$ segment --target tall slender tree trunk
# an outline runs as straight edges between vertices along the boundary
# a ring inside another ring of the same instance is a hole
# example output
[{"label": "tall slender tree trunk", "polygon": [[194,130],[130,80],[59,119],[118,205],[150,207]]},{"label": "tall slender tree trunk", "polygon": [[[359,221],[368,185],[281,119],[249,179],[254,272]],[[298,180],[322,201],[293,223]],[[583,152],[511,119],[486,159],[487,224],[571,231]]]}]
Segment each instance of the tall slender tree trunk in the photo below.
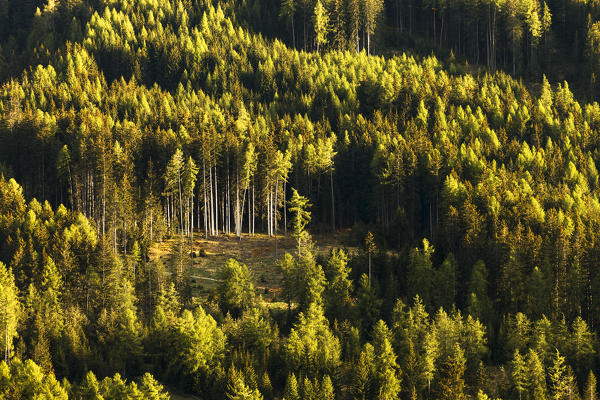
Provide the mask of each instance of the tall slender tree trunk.
[{"label": "tall slender tree trunk", "polygon": [[206,176],[206,169],[205,160],[203,157],[203,191],[204,197],[203,195],[204,209],[204,220],[205,238],[209,239],[208,238],[209,233],[208,216],[208,204],[207,197]]},{"label": "tall slender tree trunk", "polygon": [[292,34],[293,44],[293,48],[296,49],[296,41],[294,25],[294,17],[292,14],[291,21]]},{"label": "tall slender tree trunk", "polygon": [[332,229],[335,233],[336,226],[335,223],[335,206],[334,197],[333,176],[333,166],[330,171],[330,179],[331,197],[332,225]]},{"label": "tall slender tree trunk", "polygon": [[219,233],[219,227],[218,223],[219,217],[219,213],[218,206],[219,208],[218,199],[218,181],[217,168],[215,164],[214,173],[215,194],[215,222],[216,230],[215,232],[218,237]]},{"label": "tall slender tree trunk", "polygon": [[284,180],[283,187],[283,194],[284,218],[284,235],[287,236],[287,200],[286,202],[287,193],[286,188],[287,184],[287,180]]},{"label": "tall slender tree trunk", "polygon": [[276,177],[275,186],[275,198],[273,210],[274,227],[275,245],[275,256],[277,256],[278,244],[277,229],[278,231],[277,222],[277,218],[278,196],[278,177]]}]

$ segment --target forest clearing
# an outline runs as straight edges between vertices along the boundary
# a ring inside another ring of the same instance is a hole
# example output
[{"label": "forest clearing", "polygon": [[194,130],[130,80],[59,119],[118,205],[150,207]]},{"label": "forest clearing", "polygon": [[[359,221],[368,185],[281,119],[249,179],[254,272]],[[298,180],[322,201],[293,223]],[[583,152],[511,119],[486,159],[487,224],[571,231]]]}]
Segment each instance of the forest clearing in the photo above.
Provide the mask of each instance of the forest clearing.
[{"label": "forest clearing", "polygon": [[[183,252],[186,259],[185,263],[190,266],[187,276],[195,296],[205,296],[213,292],[220,281],[219,274],[220,270],[228,259],[233,258],[241,263],[246,264],[252,273],[257,292],[262,295],[263,300],[270,303],[277,301],[282,285],[281,269],[278,265],[285,253],[294,253],[296,249],[296,243],[292,237],[283,235],[277,237],[277,250],[274,238],[264,234],[256,234],[252,236],[243,233],[241,240],[234,235],[225,234],[207,239],[196,233],[193,240],[193,248],[194,256],[187,259],[190,254],[190,243],[186,240]],[[154,244],[149,250],[149,262],[155,263],[159,259],[168,271],[174,269],[178,259],[180,238],[170,238]],[[341,231],[331,235],[315,235],[315,254],[325,256],[333,249],[342,247],[352,255],[360,250],[355,246],[347,246],[349,231]]]}]

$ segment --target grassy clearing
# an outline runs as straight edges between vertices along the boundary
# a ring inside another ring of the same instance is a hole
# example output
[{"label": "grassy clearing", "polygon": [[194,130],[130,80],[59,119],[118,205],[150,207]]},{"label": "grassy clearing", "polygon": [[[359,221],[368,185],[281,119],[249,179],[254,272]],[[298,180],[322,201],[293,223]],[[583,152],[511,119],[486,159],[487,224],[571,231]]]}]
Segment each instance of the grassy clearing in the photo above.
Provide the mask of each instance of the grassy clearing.
[{"label": "grassy clearing", "polygon": [[[190,279],[196,295],[201,296],[211,293],[219,282],[219,271],[228,259],[232,258],[247,265],[252,272],[257,289],[265,300],[272,303],[277,300],[277,295],[281,289],[281,274],[277,264],[286,252],[294,253],[296,251],[295,242],[291,237],[278,237],[276,255],[275,238],[260,234],[252,237],[245,235],[240,240],[234,236],[223,235],[206,239],[202,237],[194,238],[194,251],[197,255],[201,253],[205,256],[193,258],[190,273]],[[175,263],[178,250],[178,239],[169,239],[153,246],[150,250],[150,258],[154,261],[160,259],[167,268]],[[332,248],[342,246],[346,232],[315,237],[316,244],[316,251],[321,254],[328,253]],[[189,242],[185,242],[185,262],[189,264]]]}]

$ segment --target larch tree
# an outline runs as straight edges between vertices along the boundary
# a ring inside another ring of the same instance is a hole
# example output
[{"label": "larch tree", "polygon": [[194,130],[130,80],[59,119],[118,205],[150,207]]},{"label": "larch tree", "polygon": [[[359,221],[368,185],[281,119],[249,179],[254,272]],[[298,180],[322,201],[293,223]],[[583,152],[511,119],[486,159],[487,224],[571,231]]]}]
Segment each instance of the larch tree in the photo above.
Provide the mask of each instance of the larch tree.
[{"label": "larch tree", "polygon": [[435,330],[430,330],[425,334],[423,342],[422,361],[422,369],[423,375],[427,383],[428,396],[431,394],[431,383],[434,377],[436,370],[436,363],[438,358],[439,352],[439,345],[437,337]]},{"label": "larch tree", "polygon": [[289,337],[284,345],[284,356],[290,370],[299,372],[306,376],[315,377],[321,374],[332,374],[339,365],[341,353],[341,348],[339,340],[333,333],[329,327],[329,323],[323,314],[322,306],[312,303],[305,312],[301,312],[298,321],[291,330]]},{"label": "larch tree", "polygon": [[288,400],[300,400],[298,384],[297,379],[294,373],[290,371],[287,378],[283,394],[283,399]]},{"label": "larch tree", "polygon": [[592,370],[590,370],[588,376],[584,389],[584,391],[582,399],[585,400],[596,400],[597,398],[597,385],[596,378]]},{"label": "larch tree", "polygon": [[351,297],[352,287],[352,281],[350,277],[351,269],[348,265],[348,257],[345,251],[333,249],[331,253],[328,261],[326,265],[325,274],[329,283],[326,288],[325,295],[325,303],[328,316],[337,317],[338,320],[342,320],[346,316],[352,301]]},{"label": "larch tree", "polygon": [[565,358],[560,353],[558,349],[556,349],[552,363],[548,370],[548,380],[550,385],[549,390],[550,400],[559,400],[568,398],[569,394],[569,390],[567,366],[565,364]]},{"label": "larch tree", "polygon": [[311,218],[311,214],[308,210],[311,206],[307,198],[300,195],[296,189],[292,188],[292,196],[289,202],[289,211],[292,215],[291,223],[292,227],[292,236],[296,239],[298,256],[302,256],[302,243],[304,239],[307,239],[305,229]]},{"label": "larch tree", "polygon": [[438,388],[438,399],[449,400],[465,400],[467,397],[464,391],[465,387],[464,376],[466,360],[465,360],[463,351],[461,349],[458,344],[455,344],[453,353],[449,356],[441,366],[439,371]]},{"label": "larch tree", "polygon": [[321,2],[321,0],[317,0],[313,17],[313,22],[315,29],[315,41],[317,45],[317,51],[318,53],[323,45],[327,44],[327,36],[329,29],[329,14]]},{"label": "larch tree", "polygon": [[226,397],[229,400],[263,400],[263,397],[257,389],[253,389],[246,384],[242,373],[235,371],[231,375],[227,384]]},{"label": "larch tree", "polygon": [[396,362],[396,357],[391,342],[391,336],[386,324],[381,319],[375,326],[373,334],[373,345],[375,352],[375,361],[377,388],[378,392],[376,396],[377,400],[392,400],[397,399],[401,389],[401,383],[399,367]]},{"label": "larch tree", "polygon": [[233,259],[228,259],[220,273],[221,282],[219,286],[220,304],[224,313],[231,312],[237,316],[251,305],[254,299],[255,293],[249,268],[245,264],[241,264]]},{"label": "larch tree", "polygon": [[283,18],[289,23],[291,27],[292,43],[294,48],[296,48],[296,38],[294,26],[294,22],[297,5],[295,0],[283,0],[281,4],[280,15]]},{"label": "larch tree", "polygon": [[56,166],[57,166],[57,175],[62,184],[68,183],[69,199],[69,204],[71,208],[74,208],[73,199],[73,183],[71,169],[71,157],[69,149],[67,145],[64,145],[58,154]]},{"label": "larch tree", "polygon": [[0,263],[0,324],[1,322],[0,332],[2,332],[0,339],[4,353],[4,361],[9,364],[12,353],[12,344],[13,340],[17,334],[17,330],[22,308],[18,296],[18,290],[15,284],[14,277],[11,270],[6,267],[1,261]]},{"label": "larch tree", "polygon": [[366,236],[364,244],[368,255],[368,276],[369,288],[371,284],[372,270],[372,256],[376,251],[377,250],[373,234],[369,231]]},{"label": "larch tree", "polygon": [[367,54],[371,54],[371,37],[375,32],[378,20],[382,11],[384,7],[384,3],[383,0],[364,0],[363,8],[364,16],[364,26],[367,36]]},{"label": "larch tree", "polygon": [[185,209],[186,220],[184,224],[185,225],[185,229],[190,237],[190,243],[193,239],[193,227],[194,223],[193,216],[193,198],[195,186],[199,169],[191,156],[186,161],[183,169],[181,178],[182,182],[183,198],[184,198],[186,210]]},{"label": "larch tree", "polygon": [[[175,204],[179,204],[179,228],[183,239],[183,191],[182,176],[185,164],[182,150],[178,148],[169,161],[165,174],[165,186],[167,190],[167,195],[171,197],[170,206],[171,209],[170,216],[176,215],[173,208]],[[178,200],[173,201],[173,196],[177,196]]]},{"label": "larch tree", "polygon": [[517,392],[519,396],[519,400],[521,400],[524,392],[526,388],[527,381],[526,374],[526,366],[525,361],[521,355],[518,349],[515,352],[512,362],[511,369],[511,375],[513,386]]}]

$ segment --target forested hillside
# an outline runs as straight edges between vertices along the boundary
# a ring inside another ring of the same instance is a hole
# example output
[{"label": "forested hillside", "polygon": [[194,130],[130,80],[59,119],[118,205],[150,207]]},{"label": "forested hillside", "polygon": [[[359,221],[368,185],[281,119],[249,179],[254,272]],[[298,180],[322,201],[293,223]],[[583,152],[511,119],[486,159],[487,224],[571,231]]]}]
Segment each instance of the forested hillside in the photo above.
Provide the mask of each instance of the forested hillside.
[{"label": "forested hillside", "polygon": [[[0,0],[0,176],[0,341],[4,354],[0,369],[1,399],[167,399],[166,386],[207,399],[596,399],[600,321],[600,185],[597,164],[600,159],[600,105],[577,101],[567,82],[552,84],[544,77],[534,86],[509,75],[575,77],[584,97],[595,98],[595,70],[600,51],[594,53],[595,5],[574,3],[430,3],[363,1],[214,3],[194,0]],[[194,238],[246,240],[254,235],[271,244],[280,280],[274,299],[263,297],[254,271],[234,258],[221,265],[210,296],[200,295],[191,283],[194,258],[208,256]],[[396,43],[430,46],[491,67],[477,72],[452,58],[393,53]],[[330,235],[343,230],[348,239],[324,256],[311,234]],[[167,238],[176,243],[170,264],[150,257],[152,247]],[[547,63],[558,56],[566,66],[561,75]],[[282,254],[281,241],[293,243],[294,251]],[[569,40],[577,54],[564,56]]]}]

